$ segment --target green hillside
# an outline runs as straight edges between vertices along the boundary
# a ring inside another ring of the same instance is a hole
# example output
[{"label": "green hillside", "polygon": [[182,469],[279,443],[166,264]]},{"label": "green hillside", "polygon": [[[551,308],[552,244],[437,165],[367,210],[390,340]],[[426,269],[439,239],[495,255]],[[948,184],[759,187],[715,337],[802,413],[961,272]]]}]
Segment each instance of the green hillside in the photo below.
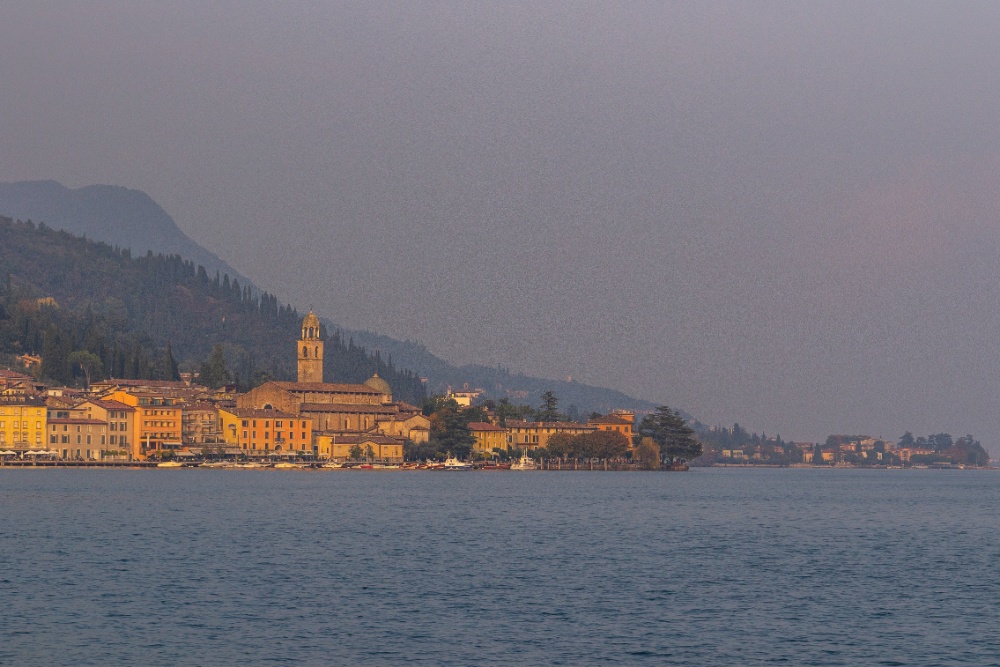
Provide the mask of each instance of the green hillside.
[{"label": "green hillside", "polygon": [[[74,236],[66,232],[0,217],[0,352],[7,360],[24,353],[42,356],[41,378],[65,384],[83,383],[86,351],[100,361],[89,365],[93,379],[105,377],[169,379],[180,368],[198,369],[217,345],[222,345],[227,366],[243,390],[268,379],[295,379],[295,351],[302,315],[270,294],[261,293],[222,274],[209,275],[204,268],[175,255],[152,254],[132,258],[130,251]],[[423,399],[423,389],[418,377],[411,371],[395,368],[391,359],[383,359],[335,333],[328,334],[324,364],[325,377],[330,381],[362,382],[376,371],[390,383],[397,398],[415,403]],[[57,306],[43,301],[50,296]]]}]

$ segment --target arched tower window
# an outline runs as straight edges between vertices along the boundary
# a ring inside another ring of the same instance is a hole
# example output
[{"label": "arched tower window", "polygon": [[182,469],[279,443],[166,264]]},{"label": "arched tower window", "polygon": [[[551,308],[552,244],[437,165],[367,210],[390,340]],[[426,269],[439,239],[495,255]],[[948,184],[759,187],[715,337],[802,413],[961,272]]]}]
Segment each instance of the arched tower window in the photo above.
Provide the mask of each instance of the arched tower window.
[{"label": "arched tower window", "polygon": [[317,345],[314,349],[314,357],[317,358],[319,357],[319,349]]},{"label": "arched tower window", "polygon": [[308,348],[304,346],[303,349],[303,357],[308,357]]}]

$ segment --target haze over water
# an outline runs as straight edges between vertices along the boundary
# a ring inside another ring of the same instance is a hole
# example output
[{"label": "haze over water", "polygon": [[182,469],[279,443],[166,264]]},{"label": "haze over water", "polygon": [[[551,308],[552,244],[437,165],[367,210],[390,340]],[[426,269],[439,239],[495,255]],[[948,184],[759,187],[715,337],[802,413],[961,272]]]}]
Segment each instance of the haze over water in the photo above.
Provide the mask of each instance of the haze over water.
[{"label": "haze over water", "polygon": [[174,470],[170,471],[0,470],[0,664],[179,665],[282,664],[432,665],[599,664],[989,665],[1000,662],[995,629],[998,547],[993,537],[999,492],[994,473],[963,471],[697,469],[687,474],[605,473],[397,473]]},{"label": "haze over water", "polygon": [[1000,291],[998,287],[1000,140],[996,119],[1000,101],[1000,4],[992,2],[647,2],[281,2],[175,0],[158,3],[9,2],[0,21],[0,181],[54,179],[74,188],[102,182],[148,192],[192,237],[279,298],[345,326],[422,342],[451,363],[475,363],[609,387],[682,409],[708,424],[734,424],[797,441],[821,442],[830,434],[974,434],[993,452],[1000,432],[1000,356]]}]

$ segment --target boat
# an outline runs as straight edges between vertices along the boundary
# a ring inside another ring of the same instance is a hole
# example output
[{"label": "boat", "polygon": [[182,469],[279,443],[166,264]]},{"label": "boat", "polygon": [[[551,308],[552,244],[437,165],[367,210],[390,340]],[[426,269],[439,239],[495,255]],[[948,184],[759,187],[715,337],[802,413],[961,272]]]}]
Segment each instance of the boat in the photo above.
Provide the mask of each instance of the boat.
[{"label": "boat", "polygon": [[472,468],[471,464],[459,461],[456,457],[449,457],[445,462],[443,466],[443,470],[471,470]]},{"label": "boat", "polygon": [[275,469],[297,469],[306,468],[307,464],[288,462],[280,462],[273,465]]},{"label": "boat", "polygon": [[511,464],[510,470],[515,471],[522,471],[537,470],[537,466],[536,462],[524,453],[519,460]]},{"label": "boat", "polygon": [[183,463],[179,461],[165,461],[157,464],[157,468],[178,468],[185,467]]},{"label": "boat", "polygon": [[321,468],[330,469],[338,469],[343,468],[343,463],[339,462],[328,462],[320,465]]}]

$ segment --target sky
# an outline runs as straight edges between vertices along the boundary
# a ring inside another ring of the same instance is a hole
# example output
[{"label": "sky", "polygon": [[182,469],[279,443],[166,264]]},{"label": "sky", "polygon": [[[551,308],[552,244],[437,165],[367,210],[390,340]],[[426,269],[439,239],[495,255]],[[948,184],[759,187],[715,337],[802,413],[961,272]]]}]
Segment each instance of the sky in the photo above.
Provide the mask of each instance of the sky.
[{"label": "sky", "polygon": [[269,291],[345,326],[422,342],[452,363],[479,363],[606,386],[686,410],[708,424],[740,425],[795,440],[822,440],[829,434],[970,433],[1000,453],[1000,193],[1000,4],[983,2],[635,2],[204,2],[12,1],[0,13],[0,181],[55,179],[72,188],[103,182],[143,190],[164,207],[186,233]]}]

